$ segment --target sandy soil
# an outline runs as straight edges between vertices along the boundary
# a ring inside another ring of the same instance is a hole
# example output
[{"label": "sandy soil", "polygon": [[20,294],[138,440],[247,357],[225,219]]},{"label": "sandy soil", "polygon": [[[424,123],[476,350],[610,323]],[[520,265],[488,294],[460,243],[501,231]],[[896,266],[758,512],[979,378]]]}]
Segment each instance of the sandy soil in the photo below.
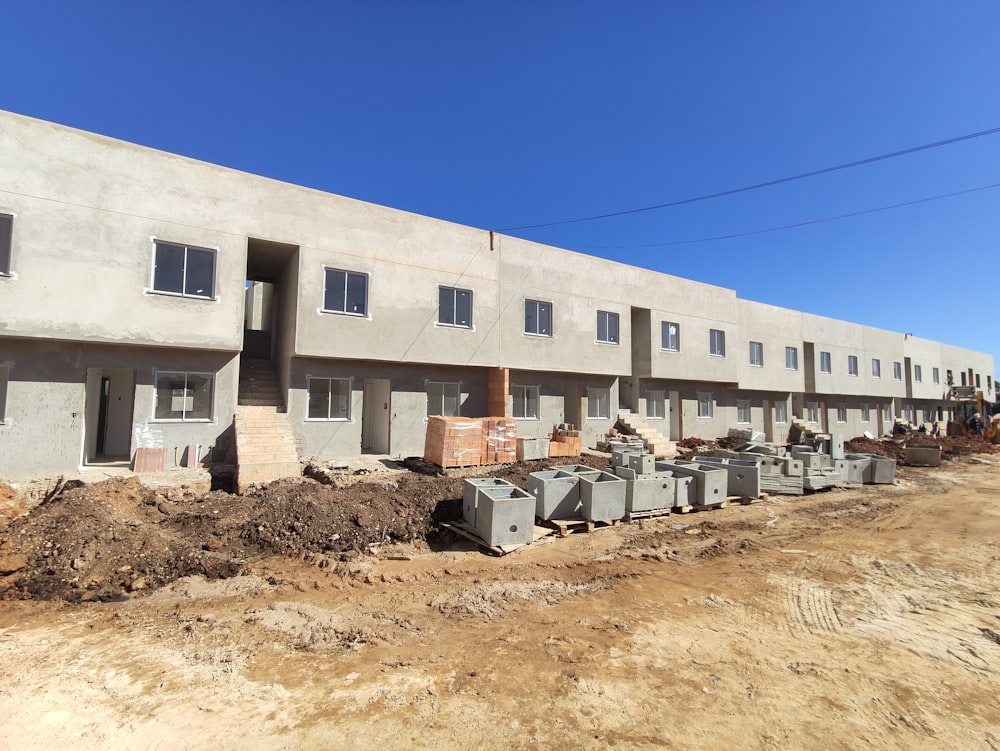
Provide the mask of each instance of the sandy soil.
[{"label": "sandy soil", "polygon": [[226,579],[183,577],[152,592],[139,590],[116,602],[0,601],[0,747],[100,749],[523,748],[863,748],[1000,749],[1000,596],[994,591],[1000,570],[1000,456],[951,461],[942,469],[902,468],[899,486],[875,486],[767,501],[578,534],[501,558],[487,557],[458,542],[434,552],[419,542],[382,547],[380,559],[364,555],[337,561],[303,552],[248,561],[244,574]]}]

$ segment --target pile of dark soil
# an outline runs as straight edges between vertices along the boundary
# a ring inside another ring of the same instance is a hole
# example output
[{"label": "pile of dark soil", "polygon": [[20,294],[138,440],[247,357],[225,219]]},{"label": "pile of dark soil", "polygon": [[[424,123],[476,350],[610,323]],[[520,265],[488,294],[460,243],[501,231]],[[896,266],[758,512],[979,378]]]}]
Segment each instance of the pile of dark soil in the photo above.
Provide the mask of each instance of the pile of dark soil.
[{"label": "pile of dark soil", "polygon": [[871,439],[861,436],[846,441],[844,448],[847,453],[861,453],[887,457],[895,460],[899,466],[904,464],[904,447],[902,442],[890,439]]},{"label": "pile of dark soil", "polygon": [[942,458],[949,459],[980,453],[1000,453],[1000,446],[989,443],[986,439],[980,436],[955,436],[937,437],[916,433],[903,438],[874,440],[863,437],[853,438],[845,443],[845,450],[852,453],[864,453],[880,455],[895,459],[899,465],[905,465],[904,444],[938,446],[942,447]]}]

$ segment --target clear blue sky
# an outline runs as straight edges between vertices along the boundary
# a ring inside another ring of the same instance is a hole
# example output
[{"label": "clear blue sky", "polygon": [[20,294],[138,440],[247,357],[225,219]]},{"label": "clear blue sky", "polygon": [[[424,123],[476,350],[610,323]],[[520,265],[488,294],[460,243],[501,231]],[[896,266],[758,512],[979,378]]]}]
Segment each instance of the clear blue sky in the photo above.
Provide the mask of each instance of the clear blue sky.
[{"label": "clear blue sky", "polygon": [[[938,2],[537,2],[259,2],[36,2],[5,3],[1,108],[263,175],[482,228],[500,229],[638,208],[749,185],[1000,126],[1000,4],[993,0]],[[871,209],[1000,182],[1000,133],[867,166],[720,199],[612,219],[513,232],[527,238],[733,288],[739,296],[980,349],[1000,358],[997,330],[1000,188],[834,222],[725,240],[677,245],[663,244],[740,233]]]}]

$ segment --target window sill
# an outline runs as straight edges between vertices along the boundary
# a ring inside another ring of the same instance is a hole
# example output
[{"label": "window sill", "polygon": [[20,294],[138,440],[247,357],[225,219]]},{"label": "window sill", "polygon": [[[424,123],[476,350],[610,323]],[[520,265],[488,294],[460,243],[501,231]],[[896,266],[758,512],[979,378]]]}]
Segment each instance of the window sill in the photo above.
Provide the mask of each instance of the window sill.
[{"label": "window sill", "polygon": [[468,326],[460,324],[452,324],[444,323],[437,321],[434,325],[441,328],[454,329],[470,331],[475,331],[475,326]]},{"label": "window sill", "polygon": [[518,421],[533,422],[539,422],[540,418],[536,416],[530,417],[519,417],[515,416],[512,418]]},{"label": "window sill", "polygon": [[144,290],[144,294],[148,295],[169,297],[192,300],[197,300],[209,302],[214,302],[218,301],[218,296],[208,296],[192,295],[146,288]]},{"label": "window sill", "polygon": [[330,310],[321,308],[317,310],[321,314],[339,315],[354,318],[366,320],[371,320],[371,316],[367,313],[362,314],[346,311]]},{"label": "window sill", "polygon": [[709,356],[712,357],[718,358],[722,359],[726,359],[726,354],[712,353],[710,351]]},{"label": "window sill", "polygon": [[696,419],[713,419],[714,415],[698,415]]},{"label": "window sill", "polygon": [[553,339],[553,334],[536,333],[525,331],[521,333],[523,336],[532,338],[537,339],[542,339],[549,340]]},{"label": "window sill", "polygon": [[680,349],[676,349],[666,348],[661,347],[659,351],[669,353],[679,354],[681,351]]},{"label": "window sill", "polygon": [[749,367],[756,368],[763,368],[763,365],[761,364],[751,363],[750,362]]},{"label": "window sill", "polygon": [[302,419],[304,422],[308,422],[327,423],[331,422],[348,423],[353,422],[353,419],[349,417],[347,418],[311,418],[307,417]]},{"label": "window sill", "polygon": [[595,340],[595,344],[601,345],[620,346],[620,342],[614,341]]},{"label": "window sill", "polygon": [[216,422],[214,418],[194,418],[188,419],[180,418],[176,419],[168,418],[155,418],[148,421],[148,424],[213,424]]}]

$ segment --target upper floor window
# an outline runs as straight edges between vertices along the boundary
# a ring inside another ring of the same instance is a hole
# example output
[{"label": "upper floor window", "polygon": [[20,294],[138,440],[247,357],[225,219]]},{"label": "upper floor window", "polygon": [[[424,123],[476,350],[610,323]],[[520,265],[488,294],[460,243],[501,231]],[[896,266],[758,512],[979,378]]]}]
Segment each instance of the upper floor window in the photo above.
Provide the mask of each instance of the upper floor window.
[{"label": "upper floor window", "polygon": [[848,355],[848,374],[852,376],[858,376],[859,372],[858,367],[858,357],[855,355]]},{"label": "upper floor window", "polygon": [[749,365],[756,367],[763,367],[763,342],[751,341],[749,343]]},{"label": "upper floor window", "polygon": [[619,317],[618,313],[597,310],[597,342],[619,344]]},{"label": "upper floor window", "polygon": [[914,381],[918,383],[922,383],[922,369],[920,365],[914,365],[913,373]]},{"label": "upper floor window", "polygon": [[168,372],[160,371],[155,373],[154,420],[199,421],[207,421],[212,419],[214,374],[208,373]]},{"label": "upper floor window", "polygon": [[893,362],[893,378],[896,380],[902,380],[902,364],[899,362]]},{"label": "upper floor window", "polygon": [[9,275],[11,267],[12,238],[13,224],[13,216],[6,214],[0,214],[0,275]]},{"label": "upper floor window", "polygon": [[798,370],[798,356],[797,347],[786,346],[785,350],[786,358],[786,369],[793,370]]},{"label": "upper floor window", "polygon": [[367,316],[367,286],[368,278],[367,274],[351,272],[336,269],[326,268],[325,273],[324,304],[323,310],[329,312],[338,312],[361,316]]},{"label": "upper floor window", "polygon": [[977,389],[981,388],[980,381],[980,374],[976,372],[975,377],[975,385]]},{"label": "upper floor window", "polygon": [[940,373],[939,368],[933,366],[932,371],[932,380],[935,385],[940,384]]},{"label": "upper floor window", "polygon": [[831,352],[821,351],[820,354],[820,373],[832,373],[831,360]]},{"label": "upper floor window", "polygon": [[680,328],[678,323],[666,321],[661,321],[661,348],[665,350],[679,352],[680,350]]},{"label": "upper floor window", "polygon": [[538,419],[539,415],[539,386],[522,386],[512,385],[511,391],[513,406],[512,417],[519,419]]},{"label": "upper floor window", "polygon": [[543,302],[532,300],[525,300],[524,333],[545,336],[552,336],[552,304],[547,302]]},{"label": "upper floor window", "polygon": [[439,308],[438,323],[443,325],[472,328],[472,302],[473,294],[471,290],[439,286]]},{"label": "upper floor window", "polygon": [[152,289],[157,292],[209,299],[214,298],[216,251],[207,249],[155,241],[155,251]]},{"label": "upper floor window", "polygon": [[726,352],[725,347],[725,331],[714,329],[710,329],[710,355],[725,357]]},{"label": "upper floor window", "polygon": [[459,416],[460,411],[461,393],[460,383],[446,382],[427,382],[427,416]]},{"label": "upper floor window", "polygon": [[880,378],[881,374],[880,364],[880,360],[877,358],[872,358],[871,362],[872,372],[872,376],[875,378]]},{"label": "upper floor window", "polygon": [[307,415],[309,420],[337,420],[346,421],[351,419],[351,379],[308,377],[308,410]]}]

